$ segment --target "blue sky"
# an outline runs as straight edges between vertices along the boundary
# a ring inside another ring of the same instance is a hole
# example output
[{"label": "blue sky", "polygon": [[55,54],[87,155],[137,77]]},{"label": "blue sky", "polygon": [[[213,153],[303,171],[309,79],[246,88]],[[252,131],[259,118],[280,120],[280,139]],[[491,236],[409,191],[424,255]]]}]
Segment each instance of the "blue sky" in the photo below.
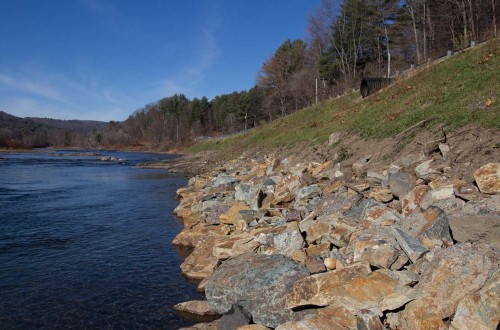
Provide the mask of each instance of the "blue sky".
[{"label": "blue sky", "polygon": [[210,99],[217,95],[252,88],[261,65],[285,39],[306,38],[307,18],[312,9],[319,6],[320,0],[197,0],[46,0],[0,0],[0,110],[21,117],[46,117],[62,119],[124,120],[134,111],[146,104],[176,93],[183,93],[190,98],[206,96]]}]

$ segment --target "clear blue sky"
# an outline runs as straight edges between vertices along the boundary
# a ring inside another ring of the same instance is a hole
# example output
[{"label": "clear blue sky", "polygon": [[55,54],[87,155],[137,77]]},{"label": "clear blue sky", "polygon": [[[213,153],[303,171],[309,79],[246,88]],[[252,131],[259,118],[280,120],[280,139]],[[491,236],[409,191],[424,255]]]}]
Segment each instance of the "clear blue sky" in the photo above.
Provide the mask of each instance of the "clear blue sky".
[{"label": "clear blue sky", "polygon": [[306,38],[308,13],[320,4],[320,0],[133,0],[0,0],[0,110],[21,117],[45,117],[65,119],[124,120],[134,111],[146,104],[176,93],[183,93],[190,98],[206,96],[210,99],[217,95],[252,88],[261,65],[285,39]]}]

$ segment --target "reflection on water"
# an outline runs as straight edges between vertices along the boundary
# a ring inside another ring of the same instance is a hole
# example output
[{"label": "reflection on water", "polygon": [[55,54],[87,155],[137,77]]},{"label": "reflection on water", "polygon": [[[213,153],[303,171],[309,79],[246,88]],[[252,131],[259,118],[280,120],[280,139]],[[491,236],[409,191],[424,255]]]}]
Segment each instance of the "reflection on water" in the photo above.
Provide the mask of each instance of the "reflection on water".
[{"label": "reflection on water", "polygon": [[0,329],[48,328],[157,328],[174,329],[189,324],[176,315],[171,307],[178,302],[200,298],[195,287],[179,274],[181,257],[171,245],[172,240],[181,228],[181,224],[171,214],[176,205],[175,190],[186,183],[186,178],[169,176],[165,171],[137,169],[133,167],[136,163],[170,156],[139,153],[98,152],[120,158],[124,162],[100,161],[94,152],[77,152],[68,150],[50,154],[46,152],[2,155],[6,159],[0,162]]}]

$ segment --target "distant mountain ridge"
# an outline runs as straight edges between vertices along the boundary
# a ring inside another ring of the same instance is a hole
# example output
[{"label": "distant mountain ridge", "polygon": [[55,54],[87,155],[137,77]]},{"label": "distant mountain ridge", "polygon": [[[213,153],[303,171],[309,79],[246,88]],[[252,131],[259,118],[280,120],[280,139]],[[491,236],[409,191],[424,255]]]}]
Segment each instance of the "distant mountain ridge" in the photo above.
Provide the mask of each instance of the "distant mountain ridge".
[{"label": "distant mountain ridge", "polygon": [[24,118],[18,117],[0,110],[0,147],[24,148],[25,147],[44,147],[53,145],[80,146],[87,145],[97,138],[106,128],[108,123],[99,121],[85,120],[61,120],[57,119],[29,117]]},{"label": "distant mountain ridge", "polygon": [[30,117],[26,117],[24,118],[15,116],[0,110],[0,128],[20,128],[26,125],[35,124],[38,126],[48,126],[52,128],[57,128],[81,132],[89,132],[93,130],[102,130],[109,124],[106,122],[90,120],[64,120],[48,118]]},{"label": "distant mountain ridge", "polygon": [[24,119],[33,121],[37,123],[66,130],[76,131],[81,133],[90,132],[97,130],[103,130],[109,123],[105,122],[90,120],[63,120],[47,118],[27,117]]}]

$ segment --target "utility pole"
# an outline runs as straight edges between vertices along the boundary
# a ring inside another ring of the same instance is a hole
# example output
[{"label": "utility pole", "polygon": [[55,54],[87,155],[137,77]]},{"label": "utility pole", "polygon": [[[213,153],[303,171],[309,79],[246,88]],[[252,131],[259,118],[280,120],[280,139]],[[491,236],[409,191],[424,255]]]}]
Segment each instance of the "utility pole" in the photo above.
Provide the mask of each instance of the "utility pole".
[{"label": "utility pole", "polygon": [[388,57],[388,65],[387,78],[390,78],[391,70],[391,57],[389,45],[389,40],[387,32],[387,27],[384,21],[384,30],[386,38],[387,47]]},{"label": "utility pole", "polygon": [[315,82],[315,103],[317,106],[318,102],[318,80],[316,77]]}]

